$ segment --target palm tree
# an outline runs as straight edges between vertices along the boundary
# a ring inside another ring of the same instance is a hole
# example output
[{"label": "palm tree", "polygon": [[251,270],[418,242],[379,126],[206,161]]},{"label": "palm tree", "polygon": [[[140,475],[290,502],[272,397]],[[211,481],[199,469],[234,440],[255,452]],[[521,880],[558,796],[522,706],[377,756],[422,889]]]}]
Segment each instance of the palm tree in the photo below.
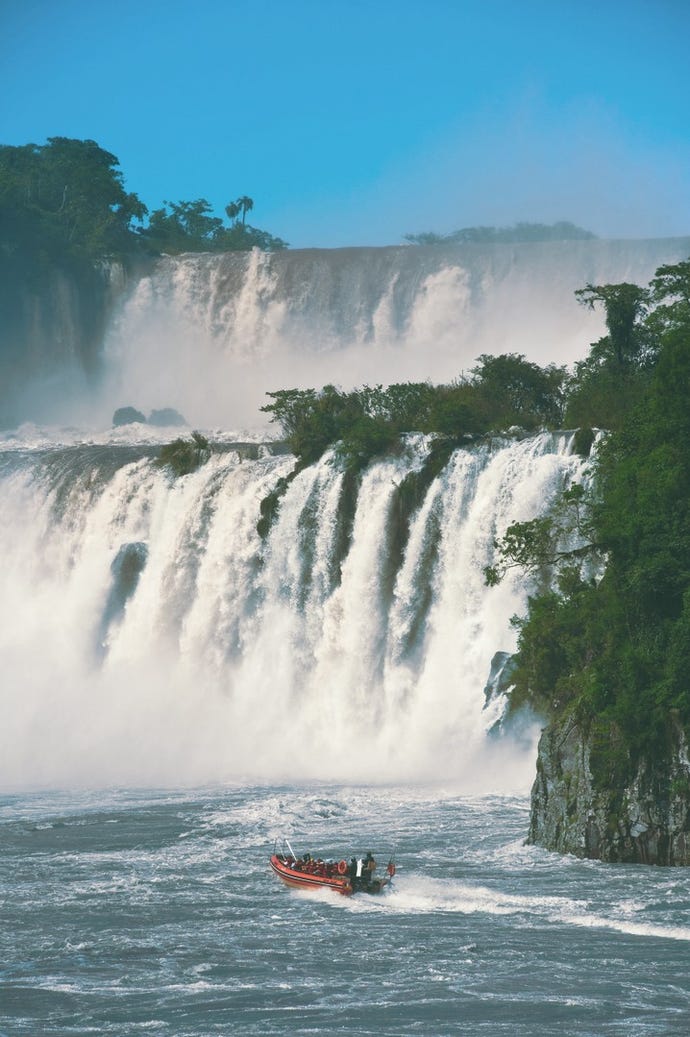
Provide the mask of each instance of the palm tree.
[{"label": "palm tree", "polygon": [[246,196],[240,196],[235,204],[242,210],[242,224],[245,225],[246,215],[247,212],[253,209],[254,203],[250,197]]}]

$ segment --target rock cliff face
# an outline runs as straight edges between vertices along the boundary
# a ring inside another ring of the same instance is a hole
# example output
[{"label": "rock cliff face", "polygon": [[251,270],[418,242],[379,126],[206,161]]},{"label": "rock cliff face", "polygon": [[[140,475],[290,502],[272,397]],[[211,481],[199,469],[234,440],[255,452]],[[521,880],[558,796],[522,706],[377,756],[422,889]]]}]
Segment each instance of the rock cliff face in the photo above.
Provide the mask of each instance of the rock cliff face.
[{"label": "rock cliff face", "polygon": [[686,734],[676,720],[670,721],[664,750],[653,758],[642,759],[633,767],[625,750],[615,746],[615,734],[608,733],[608,748],[629,777],[621,782],[607,770],[602,753],[601,734],[597,739],[571,719],[551,722],[544,730],[539,744],[536,779],[532,788],[529,842],[556,851],[611,862],[642,863],[665,865],[690,865],[690,763]]},{"label": "rock cliff face", "polygon": [[29,269],[26,263],[13,265],[5,261],[0,270],[0,427],[39,417],[34,411],[43,411],[50,397],[69,390],[71,381],[92,379],[98,374],[104,333],[114,304],[125,289],[126,275],[122,264],[114,262],[92,266],[84,263],[71,269],[45,264]]}]

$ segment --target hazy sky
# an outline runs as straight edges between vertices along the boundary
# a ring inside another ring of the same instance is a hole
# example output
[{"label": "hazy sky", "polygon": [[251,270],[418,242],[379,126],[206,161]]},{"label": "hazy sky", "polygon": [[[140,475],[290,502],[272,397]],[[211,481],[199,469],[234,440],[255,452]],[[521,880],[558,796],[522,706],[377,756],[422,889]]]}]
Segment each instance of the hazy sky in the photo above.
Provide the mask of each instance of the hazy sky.
[{"label": "hazy sky", "polygon": [[219,213],[236,196],[247,193],[256,201],[251,223],[286,238],[294,247],[397,243],[405,233],[432,230],[443,233],[468,225],[570,219],[604,236],[646,237],[690,234],[690,0],[268,0],[0,0],[0,143],[42,143],[51,135],[93,139],[118,157],[128,185],[152,209],[165,200],[207,198]]}]

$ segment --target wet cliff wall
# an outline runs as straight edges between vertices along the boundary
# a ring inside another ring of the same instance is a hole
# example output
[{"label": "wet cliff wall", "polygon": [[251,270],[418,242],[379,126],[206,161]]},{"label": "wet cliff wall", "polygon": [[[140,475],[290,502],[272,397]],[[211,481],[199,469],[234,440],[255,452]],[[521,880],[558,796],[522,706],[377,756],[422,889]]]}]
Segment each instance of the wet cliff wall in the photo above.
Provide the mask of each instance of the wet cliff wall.
[{"label": "wet cliff wall", "polygon": [[49,419],[53,406],[66,396],[88,392],[89,385],[95,384],[101,368],[102,344],[114,305],[126,290],[128,281],[124,265],[118,262],[58,264],[39,260],[31,262],[4,257],[0,263],[0,427],[9,427],[21,421]]},{"label": "wet cliff wall", "polygon": [[665,865],[690,865],[690,763],[687,735],[675,716],[670,716],[664,741],[638,760],[612,727],[604,732],[570,718],[552,721],[543,731],[538,747],[537,774],[532,790],[529,842],[559,852],[603,861]]}]

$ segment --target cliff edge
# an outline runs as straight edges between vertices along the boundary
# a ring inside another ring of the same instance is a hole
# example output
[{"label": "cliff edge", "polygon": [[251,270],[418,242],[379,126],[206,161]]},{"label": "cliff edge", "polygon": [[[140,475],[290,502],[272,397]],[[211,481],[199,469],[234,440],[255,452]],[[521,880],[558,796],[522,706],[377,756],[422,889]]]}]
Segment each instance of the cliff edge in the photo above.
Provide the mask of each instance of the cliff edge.
[{"label": "cliff edge", "polygon": [[593,727],[587,729],[571,718],[552,721],[543,731],[538,747],[537,774],[531,793],[531,806],[528,842],[558,852],[610,862],[667,865],[690,865],[690,764],[687,735],[676,717],[670,719],[666,734],[666,744],[658,747],[658,753],[633,760],[630,751],[612,728],[604,735]]}]

